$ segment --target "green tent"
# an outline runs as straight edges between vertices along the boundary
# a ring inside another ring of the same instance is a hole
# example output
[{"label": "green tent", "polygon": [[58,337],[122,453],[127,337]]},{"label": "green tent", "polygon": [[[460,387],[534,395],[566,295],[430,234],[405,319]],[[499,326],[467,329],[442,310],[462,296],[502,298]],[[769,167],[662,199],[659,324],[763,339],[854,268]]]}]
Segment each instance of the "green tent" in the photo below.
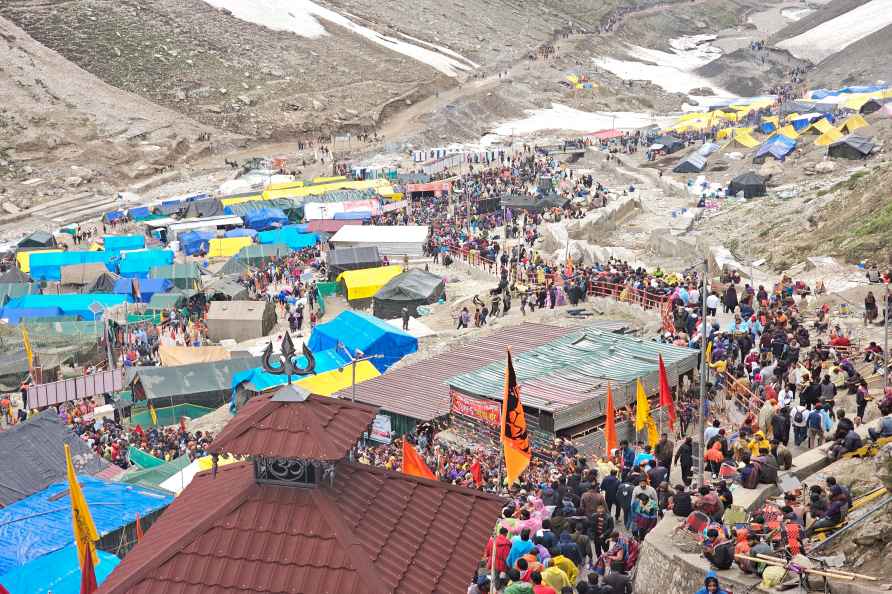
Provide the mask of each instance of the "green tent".
[{"label": "green tent", "polygon": [[188,455],[184,455],[175,459],[150,468],[132,469],[125,472],[120,478],[120,482],[131,484],[139,484],[157,487],[165,481],[178,473],[191,463]]},{"label": "green tent", "polygon": [[128,456],[131,463],[137,466],[141,469],[147,469],[156,467],[162,465],[164,461],[142,450],[132,446],[128,447]]},{"label": "green tent", "polygon": [[0,283],[0,305],[4,305],[10,300],[27,295],[36,294],[40,294],[41,290],[39,284],[26,282],[17,282],[15,283]]},{"label": "green tent", "polygon": [[254,244],[244,247],[236,256],[239,261],[250,266],[259,266],[272,259],[288,256],[291,252],[287,245],[278,243],[272,243],[268,244]]},{"label": "green tent", "polygon": [[198,285],[200,277],[200,270],[197,264],[193,262],[184,264],[178,263],[168,265],[151,267],[150,278],[157,278],[168,279],[172,281],[175,287],[183,289],[196,289]]},{"label": "green tent", "polygon": [[185,295],[181,293],[155,293],[146,307],[151,310],[161,310],[178,309],[186,306],[187,302],[187,299]]},{"label": "green tent", "polygon": [[239,259],[238,255],[234,255],[219,269],[218,274],[226,276],[239,276],[244,273],[252,271],[252,267]]}]

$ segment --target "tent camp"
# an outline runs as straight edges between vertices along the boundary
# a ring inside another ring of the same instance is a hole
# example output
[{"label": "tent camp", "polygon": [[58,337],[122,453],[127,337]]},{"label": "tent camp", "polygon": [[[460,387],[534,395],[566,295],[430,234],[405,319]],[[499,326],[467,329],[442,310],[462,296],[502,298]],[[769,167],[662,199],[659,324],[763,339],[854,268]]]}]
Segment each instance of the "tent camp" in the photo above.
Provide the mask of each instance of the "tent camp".
[{"label": "tent camp", "polygon": [[838,130],[843,134],[851,134],[857,130],[868,126],[868,124],[860,114],[855,114],[846,119],[839,127]]},{"label": "tent camp", "polygon": [[241,249],[253,243],[253,238],[246,236],[241,237],[236,237],[214,238],[209,241],[207,254],[209,258],[230,257],[238,253]]},{"label": "tent camp", "polygon": [[166,406],[173,406],[186,403],[202,406],[216,407],[230,400],[232,378],[235,373],[259,367],[261,363],[259,357],[236,357],[228,360],[204,363],[196,363],[169,368],[152,366],[132,368],[128,375],[128,384],[132,387],[134,401],[148,400],[157,404],[159,400]]},{"label": "tent camp", "polygon": [[243,263],[250,266],[260,266],[270,260],[281,258],[288,255],[292,252],[286,244],[275,243],[269,244],[255,244],[247,246],[241,249],[235,257]]},{"label": "tent camp", "polygon": [[248,289],[242,284],[236,281],[234,276],[221,276],[219,277],[214,277],[204,283],[204,291],[209,301],[230,300],[247,300],[249,296]]},{"label": "tent camp", "polygon": [[200,200],[189,202],[184,214],[184,218],[203,218],[215,216],[222,216],[225,214],[223,206],[219,199],[213,198]]},{"label": "tent camp", "polygon": [[336,278],[340,273],[345,271],[376,267],[380,264],[381,259],[377,246],[368,246],[364,247],[346,248],[335,249],[325,253],[329,280]]},{"label": "tent camp", "polygon": [[659,136],[653,140],[653,144],[658,144],[662,146],[666,154],[671,154],[683,149],[685,145],[683,141],[673,136],[667,135]]},{"label": "tent camp", "polygon": [[832,158],[855,159],[863,159],[869,156],[876,146],[873,142],[866,138],[851,134],[831,144],[828,148],[828,156]]},{"label": "tent camp", "polygon": [[52,234],[44,231],[35,231],[18,242],[17,247],[20,249],[29,249],[52,248],[57,246],[56,240]]},{"label": "tent camp", "polygon": [[158,278],[168,279],[173,282],[174,287],[182,289],[197,289],[200,278],[200,271],[198,265],[193,262],[188,263],[179,263],[162,266],[156,266],[151,268],[150,273],[150,278],[160,279]]},{"label": "tent camp", "polygon": [[187,255],[207,254],[209,251],[209,244],[216,236],[216,230],[194,230],[178,234],[178,241],[183,252]]},{"label": "tent camp", "polygon": [[423,247],[428,237],[428,227],[416,225],[398,226],[360,225],[343,226],[329,241],[335,249],[347,247],[362,247],[377,246],[380,254],[392,258],[396,256],[407,256],[411,258],[418,258],[423,256]]},{"label": "tent camp", "polygon": [[751,198],[766,195],[766,178],[751,171],[738,176],[731,180],[728,187],[728,196],[735,196],[742,192],[745,198]]},{"label": "tent camp", "polygon": [[349,301],[354,302],[371,298],[385,285],[393,278],[402,273],[403,269],[402,265],[391,265],[370,268],[351,270],[343,272],[336,277],[336,281],[342,284],[343,292]]},{"label": "tent camp", "polygon": [[313,331],[307,344],[312,352],[336,348],[341,342],[350,353],[360,350],[364,355],[382,355],[381,358],[372,359],[373,364],[382,372],[405,356],[417,351],[418,343],[417,339],[377,318],[368,314],[352,311],[344,311],[331,321],[317,326]]},{"label": "tent camp", "polygon": [[161,294],[166,293],[173,288],[173,283],[167,279],[140,279],[120,278],[114,284],[111,292],[121,294],[130,295],[136,302],[149,303],[155,294]]},{"label": "tent camp", "polygon": [[259,231],[277,228],[288,224],[288,218],[282,210],[273,208],[262,208],[247,212],[243,217],[246,227]]},{"label": "tent camp", "polygon": [[445,281],[438,275],[419,269],[411,269],[393,278],[376,293],[373,300],[375,317],[386,319],[391,319],[401,317],[403,308],[407,308],[410,316],[418,317],[417,306],[436,303],[445,293]]},{"label": "tent camp", "polygon": [[267,301],[213,301],[210,305],[206,319],[209,339],[216,341],[231,339],[240,342],[265,336],[274,328],[277,321],[276,309],[272,303]]},{"label": "tent camp", "polygon": [[776,134],[765,141],[758,149],[753,159],[753,163],[763,163],[766,158],[770,156],[779,161],[783,161],[796,147],[796,140],[780,134]]},{"label": "tent camp", "polygon": [[44,252],[30,252],[30,275],[33,280],[61,280],[61,271],[64,266],[83,264],[101,263],[106,264],[110,255],[99,251],[70,251],[58,252],[46,251]]}]

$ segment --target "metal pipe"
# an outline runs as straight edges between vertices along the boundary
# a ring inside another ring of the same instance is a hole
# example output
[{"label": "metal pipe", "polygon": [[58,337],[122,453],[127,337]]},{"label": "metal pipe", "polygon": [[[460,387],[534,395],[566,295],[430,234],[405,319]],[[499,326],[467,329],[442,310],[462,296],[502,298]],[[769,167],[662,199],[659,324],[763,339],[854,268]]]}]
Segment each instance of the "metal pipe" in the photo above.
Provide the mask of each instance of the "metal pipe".
[{"label": "metal pipe", "polygon": [[890,495],[877,503],[864,513],[861,517],[838,530],[831,535],[826,539],[817,544],[808,551],[810,554],[820,549],[832,541],[838,536],[845,533],[856,526],[860,524],[869,518],[875,513],[880,510],[892,501],[892,495]]}]

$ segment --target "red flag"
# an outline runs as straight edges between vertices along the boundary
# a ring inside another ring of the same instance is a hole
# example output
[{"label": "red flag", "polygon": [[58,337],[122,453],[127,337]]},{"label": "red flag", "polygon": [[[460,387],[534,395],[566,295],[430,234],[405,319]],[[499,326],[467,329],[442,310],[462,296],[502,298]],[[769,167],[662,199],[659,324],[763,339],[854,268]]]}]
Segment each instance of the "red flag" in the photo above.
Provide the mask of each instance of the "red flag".
[{"label": "red flag", "polygon": [[608,381],[605,413],[606,421],[604,431],[607,458],[609,458],[611,451],[618,447],[617,432],[615,422],[615,413],[611,386]]},{"label": "red flag", "polygon": [[137,513],[135,523],[135,530],[137,543],[141,542],[142,538],[144,536],[139,513]]},{"label": "red flag", "polygon": [[402,449],[403,457],[402,469],[403,473],[413,476],[435,480],[435,476],[427,466],[423,459],[418,453],[412,444],[404,437]]},{"label": "red flag", "polygon": [[674,402],[669,384],[668,378],[662,355],[659,355],[659,371],[660,393],[659,404],[664,407],[667,411],[670,430],[674,430],[674,426],[676,418],[676,412]]},{"label": "red flag", "polygon": [[98,590],[98,586],[95,574],[93,561],[92,558],[91,547],[87,546],[85,549],[85,556],[82,568],[82,577],[81,581],[80,594],[92,594]]},{"label": "red flag", "polygon": [[479,460],[475,460],[470,468],[471,474],[476,486],[478,487],[483,483],[482,476],[482,468]]}]

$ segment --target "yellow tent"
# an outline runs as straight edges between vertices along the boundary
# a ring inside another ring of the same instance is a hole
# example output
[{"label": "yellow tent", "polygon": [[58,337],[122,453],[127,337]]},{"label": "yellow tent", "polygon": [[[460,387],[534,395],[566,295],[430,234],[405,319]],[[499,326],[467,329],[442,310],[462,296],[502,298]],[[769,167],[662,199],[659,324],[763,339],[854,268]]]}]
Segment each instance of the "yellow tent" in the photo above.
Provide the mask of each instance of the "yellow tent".
[{"label": "yellow tent", "polygon": [[221,257],[230,257],[238,253],[242,248],[252,244],[254,240],[250,237],[231,237],[227,238],[214,238],[209,241],[208,257],[214,258]]},{"label": "yellow tent", "polygon": [[[350,189],[357,190],[373,189],[381,196],[392,195],[394,191],[388,180],[384,179],[364,180],[355,181],[347,180],[324,183],[308,186],[275,190],[268,189],[263,192],[262,199],[285,198],[290,198],[324,194],[336,190]],[[221,199],[224,207],[246,201],[238,198]]]},{"label": "yellow tent", "polygon": [[49,250],[44,250],[22,251],[17,252],[16,258],[19,269],[24,273],[30,273],[30,256],[34,253],[58,253],[64,251],[59,249],[51,249]]},{"label": "yellow tent", "polygon": [[725,150],[737,148],[748,150],[759,146],[761,143],[752,136],[750,132],[744,131],[734,135],[732,140],[724,146]]},{"label": "yellow tent", "polygon": [[839,127],[839,131],[844,134],[850,134],[860,128],[866,127],[869,125],[859,113],[851,116]]},{"label": "yellow tent", "polygon": [[[315,375],[309,376],[295,383],[314,394],[329,396],[343,389],[350,389],[352,385],[352,369],[348,366],[341,371],[337,369]],[[369,360],[356,363],[356,384],[360,383],[379,376],[381,374]]]},{"label": "yellow tent", "polygon": [[272,183],[266,186],[266,189],[270,190],[285,189],[291,188],[302,187],[306,184],[304,181],[291,181],[289,182],[282,182]]},{"label": "yellow tent", "polygon": [[227,206],[255,201],[263,200],[264,199],[262,194],[253,194],[251,195],[242,196],[227,198],[221,198],[221,203],[225,206]]},{"label": "yellow tent", "polygon": [[833,125],[825,118],[823,117],[811,123],[808,127],[801,131],[801,135],[811,134],[819,136],[826,133],[830,130],[834,129]]},{"label": "yellow tent", "polygon": [[344,176],[331,176],[327,177],[318,177],[312,178],[312,183],[314,184],[335,182],[342,181],[346,181],[347,178]]},{"label": "yellow tent", "polygon": [[834,128],[832,128],[823,134],[815,141],[815,145],[822,146],[826,146],[843,138],[844,135]]},{"label": "yellow tent", "polygon": [[378,290],[403,271],[402,265],[392,265],[388,266],[362,269],[343,272],[335,279],[339,282],[343,282],[347,292],[348,300],[371,298]]},{"label": "yellow tent", "polygon": [[797,139],[799,136],[799,134],[791,124],[789,124],[777,130],[777,134],[783,135],[791,139]]},{"label": "yellow tent", "polygon": [[718,131],[717,135],[717,139],[720,140],[727,138],[734,138],[741,134],[751,135],[753,128],[751,127],[734,127],[732,128],[725,128]]}]

